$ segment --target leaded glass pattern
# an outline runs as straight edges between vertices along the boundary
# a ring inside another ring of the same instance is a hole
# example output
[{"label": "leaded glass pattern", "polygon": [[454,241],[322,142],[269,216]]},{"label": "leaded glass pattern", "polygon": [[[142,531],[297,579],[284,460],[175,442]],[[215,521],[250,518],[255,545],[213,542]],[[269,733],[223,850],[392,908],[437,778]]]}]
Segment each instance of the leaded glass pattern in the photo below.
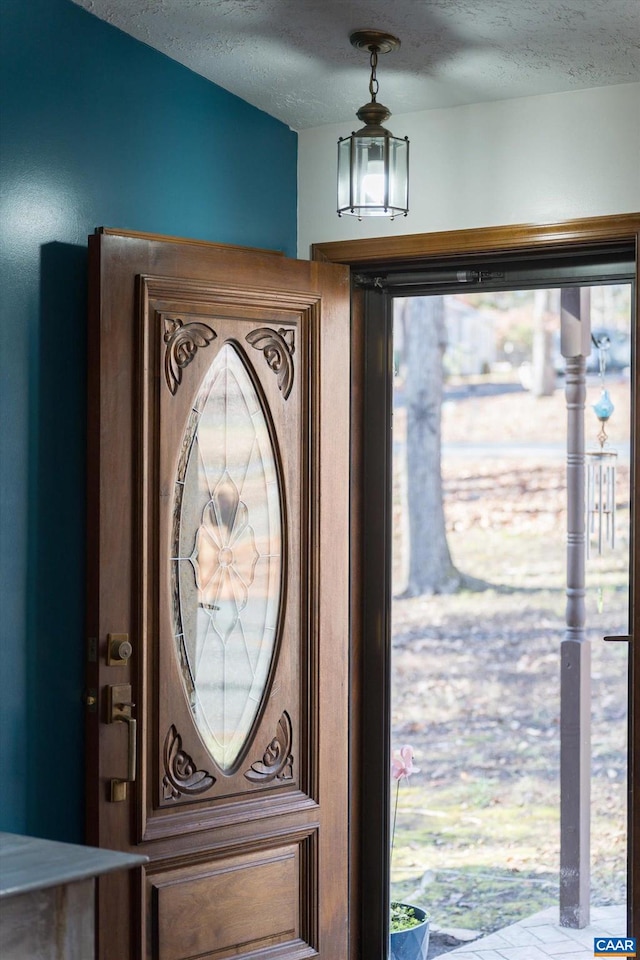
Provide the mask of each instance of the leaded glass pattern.
[{"label": "leaded glass pattern", "polygon": [[220,349],[201,386],[185,431],[175,485],[173,544],[172,558],[175,636],[184,684],[198,730],[214,761],[223,772],[230,772],[244,749],[264,697],[275,646],[281,599],[282,563],[282,534],[281,495],[275,454],[260,397],[235,346],[228,342]]}]

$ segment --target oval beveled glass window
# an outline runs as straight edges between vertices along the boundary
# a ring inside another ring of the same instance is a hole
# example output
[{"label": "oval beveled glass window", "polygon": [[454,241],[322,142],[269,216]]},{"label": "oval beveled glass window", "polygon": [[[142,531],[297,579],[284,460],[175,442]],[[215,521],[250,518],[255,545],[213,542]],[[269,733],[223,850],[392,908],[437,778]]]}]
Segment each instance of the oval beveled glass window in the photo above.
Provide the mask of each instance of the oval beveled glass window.
[{"label": "oval beveled glass window", "polygon": [[282,587],[282,519],[276,458],[260,398],[236,349],[227,342],[216,356],[202,384],[186,429],[175,487],[173,542],[173,586],[176,645],[184,683],[197,728],[218,767],[230,772],[246,744],[264,696],[275,648]]}]

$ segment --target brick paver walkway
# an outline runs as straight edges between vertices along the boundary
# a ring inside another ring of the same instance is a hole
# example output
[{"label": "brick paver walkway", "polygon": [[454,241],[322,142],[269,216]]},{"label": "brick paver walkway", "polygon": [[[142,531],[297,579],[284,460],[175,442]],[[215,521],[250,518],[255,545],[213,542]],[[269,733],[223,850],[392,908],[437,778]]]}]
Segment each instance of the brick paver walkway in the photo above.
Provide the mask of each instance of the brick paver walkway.
[{"label": "brick paver walkway", "polygon": [[626,907],[620,906],[591,908],[591,925],[580,930],[562,927],[558,924],[558,907],[548,909],[444,955],[451,960],[594,960],[594,938],[602,936],[623,937],[626,933]]}]

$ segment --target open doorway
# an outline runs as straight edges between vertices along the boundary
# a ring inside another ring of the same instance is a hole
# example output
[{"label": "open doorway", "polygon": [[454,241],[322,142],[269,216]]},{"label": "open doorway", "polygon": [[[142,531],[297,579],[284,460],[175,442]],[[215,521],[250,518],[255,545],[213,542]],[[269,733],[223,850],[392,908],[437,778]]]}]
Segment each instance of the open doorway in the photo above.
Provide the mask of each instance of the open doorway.
[{"label": "open doorway", "polygon": [[[523,224],[313,244],[312,259],[343,263],[352,266],[352,374],[351,419],[352,428],[351,531],[352,660],[350,678],[353,708],[350,730],[353,813],[351,839],[361,864],[352,889],[352,943],[356,956],[384,956],[389,937],[389,862],[391,819],[391,794],[389,788],[391,693],[391,641],[392,395],[393,373],[392,338],[392,296],[420,295],[433,286],[434,273],[442,290],[442,273],[466,280],[473,276],[487,289],[496,274],[519,274],[510,289],[525,289],[532,274],[542,269],[547,280],[583,265],[597,271],[597,281],[633,283],[633,354],[637,354],[636,329],[639,293],[640,216],[636,213],[543,224]],[[640,835],[637,802],[629,804],[627,934],[636,934],[640,907]],[[629,797],[640,794],[640,765],[633,762],[640,735],[640,712],[635,691],[640,690],[639,658],[629,646]],[[637,474],[637,389],[632,385],[632,425],[631,472]],[[634,560],[638,541],[637,512],[632,511],[631,551]],[[637,632],[638,610],[632,606],[631,634]],[[633,564],[632,588],[637,592],[637,563]]]},{"label": "open doorway", "polygon": [[[414,749],[417,772],[394,786],[390,896],[426,908],[433,924],[430,958],[558,903],[560,856],[560,650],[565,624],[567,550],[567,405],[560,340],[560,290],[538,288],[395,299],[393,320],[394,406],[393,453],[393,654],[391,732],[393,747]],[[631,286],[601,284],[590,291],[594,349],[586,363],[587,449],[597,447],[598,421],[590,409],[605,389],[615,401],[615,413],[608,421],[608,448],[618,450],[616,540],[613,550],[593,548],[586,570],[586,630],[592,651],[593,750],[590,882],[594,906],[623,905],[626,898],[626,644],[602,644],[603,635],[628,635]],[[416,504],[426,526],[411,518],[411,504]]]}]

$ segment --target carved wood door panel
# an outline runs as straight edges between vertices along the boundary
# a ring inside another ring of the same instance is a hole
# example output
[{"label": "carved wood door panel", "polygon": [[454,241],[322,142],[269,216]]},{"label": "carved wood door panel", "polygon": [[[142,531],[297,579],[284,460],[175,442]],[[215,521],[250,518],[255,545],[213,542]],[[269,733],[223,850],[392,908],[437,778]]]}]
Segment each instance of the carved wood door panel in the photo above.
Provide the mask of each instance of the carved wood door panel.
[{"label": "carved wood door panel", "polygon": [[90,239],[88,677],[87,742],[88,842],[143,853],[150,858],[144,870],[100,881],[98,947],[101,958],[149,957],[170,960],[211,957],[346,958],[348,954],[348,824],[347,765],[348,669],[349,309],[347,268],[285,259],[270,253],[103,231]]}]

